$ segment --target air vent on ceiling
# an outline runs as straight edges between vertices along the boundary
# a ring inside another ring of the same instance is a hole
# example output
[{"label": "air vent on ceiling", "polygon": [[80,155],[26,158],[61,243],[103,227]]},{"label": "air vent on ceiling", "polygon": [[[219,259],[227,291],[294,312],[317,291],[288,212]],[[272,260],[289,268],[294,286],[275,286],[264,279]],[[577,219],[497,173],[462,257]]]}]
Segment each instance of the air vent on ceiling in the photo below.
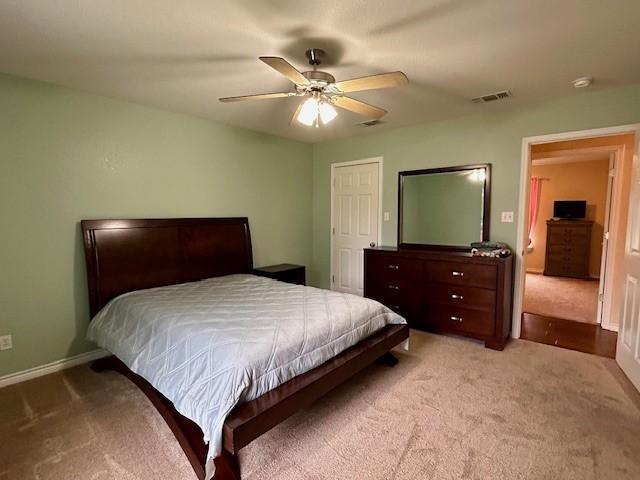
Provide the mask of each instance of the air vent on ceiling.
[{"label": "air vent on ceiling", "polygon": [[509,90],[504,90],[506,91],[502,91],[474,98],[471,100],[475,103],[486,103],[511,97],[512,95]]},{"label": "air vent on ceiling", "polygon": [[380,120],[379,120],[375,119],[377,120],[372,120],[359,123],[358,124],[359,126],[364,127],[372,127],[384,123]]}]

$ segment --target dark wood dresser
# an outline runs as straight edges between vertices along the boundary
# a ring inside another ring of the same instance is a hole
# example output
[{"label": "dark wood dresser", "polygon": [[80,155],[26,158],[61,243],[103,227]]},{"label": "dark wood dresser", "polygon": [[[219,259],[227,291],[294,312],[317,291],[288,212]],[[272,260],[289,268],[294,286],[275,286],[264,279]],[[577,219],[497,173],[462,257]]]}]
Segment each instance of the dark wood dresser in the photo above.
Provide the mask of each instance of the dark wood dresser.
[{"label": "dark wood dresser", "polygon": [[403,249],[378,247],[364,250],[364,296],[379,301],[406,318],[412,328],[422,329],[434,332],[449,332],[482,340],[488,348],[502,350],[510,334],[512,305],[512,256],[504,258],[474,257],[467,253],[433,250]]},{"label": "dark wood dresser", "polygon": [[593,222],[584,220],[546,220],[547,230],[544,275],[583,278],[589,278],[589,268],[591,237]]}]

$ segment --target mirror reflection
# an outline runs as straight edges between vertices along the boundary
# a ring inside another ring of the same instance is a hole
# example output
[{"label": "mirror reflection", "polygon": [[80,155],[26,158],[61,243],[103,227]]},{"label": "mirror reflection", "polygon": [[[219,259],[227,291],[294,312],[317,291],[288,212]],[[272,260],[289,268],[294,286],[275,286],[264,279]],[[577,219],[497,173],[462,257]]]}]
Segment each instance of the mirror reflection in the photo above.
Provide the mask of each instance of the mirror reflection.
[{"label": "mirror reflection", "polygon": [[402,204],[401,243],[455,246],[467,246],[472,242],[483,241],[483,228],[485,189],[488,173],[488,167],[451,171],[413,174],[413,172],[401,172],[401,200]]}]

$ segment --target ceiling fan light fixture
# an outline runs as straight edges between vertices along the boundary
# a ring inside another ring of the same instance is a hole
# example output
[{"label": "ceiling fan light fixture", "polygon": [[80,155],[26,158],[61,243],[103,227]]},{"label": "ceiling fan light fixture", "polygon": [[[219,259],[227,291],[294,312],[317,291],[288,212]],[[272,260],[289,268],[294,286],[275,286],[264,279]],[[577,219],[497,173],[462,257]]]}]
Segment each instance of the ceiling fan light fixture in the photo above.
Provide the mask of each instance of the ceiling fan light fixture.
[{"label": "ceiling fan light fixture", "polygon": [[319,114],[323,124],[325,125],[329,123],[336,118],[337,112],[334,107],[330,104],[325,102],[320,103],[318,108]]},{"label": "ceiling fan light fixture", "polygon": [[319,107],[318,106],[318,101],[314,98],[309,98],[304,102],[296,120],[300,123],[308,126],[312,126],[317,120]]},{"label": "ceiling fan light fixture", "polygon": [[371,120],[378,120],[388,112],[386,110],[345,95],[344,93],[381,89],[403,86],[408,84],[408,80],[405,74],[400,71],[389,72],[344,80],[337,82],[334,76],[317,68],[322,62],[325,53],[320,49],[309,49],[306,53],[309,62],[313,68],[309,71],[301,72],[282,57],[262,56],[259,59],[294,84],[294,91],[277,92],[219,98],[219,101],[227,103],[248,100],[259,100],[290,97],[299,97],[303,102],[298,105],[290,121],[290,125],[296,122],[308,126],[319,128],[320,124],[326,125],[334,120],[337,116],[336,108],[344,109]]}]

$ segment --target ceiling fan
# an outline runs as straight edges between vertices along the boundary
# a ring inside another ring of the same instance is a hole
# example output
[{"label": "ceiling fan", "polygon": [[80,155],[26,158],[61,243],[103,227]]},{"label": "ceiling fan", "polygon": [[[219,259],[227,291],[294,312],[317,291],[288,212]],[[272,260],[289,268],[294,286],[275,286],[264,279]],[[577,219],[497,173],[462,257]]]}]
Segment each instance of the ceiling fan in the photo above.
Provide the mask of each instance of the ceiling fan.
[{"label": "ceiling fan", "polygon": [[313,70],[300,72],[283,58],[279,57],[264,56],[258,58],[294,83],[294,91],[219,98],[220,102],[226,102],[293,97],[303,97],[307,99],[300,104],[295,112],[291,121],[296,120],[304,125],[318,127],[320,122],[327,124],[337,116],[334,106],[345,109],[363,116],[369,119],[378,119],[387,114],[386,110],[346,96],[345,93],[401,86],[408,84],[408,79],[403,72],[398,71],[351,79],[337,82],[331,74],[317,69],[326,55],[324,51],[315,47],[306,51],[306,56]]}]

